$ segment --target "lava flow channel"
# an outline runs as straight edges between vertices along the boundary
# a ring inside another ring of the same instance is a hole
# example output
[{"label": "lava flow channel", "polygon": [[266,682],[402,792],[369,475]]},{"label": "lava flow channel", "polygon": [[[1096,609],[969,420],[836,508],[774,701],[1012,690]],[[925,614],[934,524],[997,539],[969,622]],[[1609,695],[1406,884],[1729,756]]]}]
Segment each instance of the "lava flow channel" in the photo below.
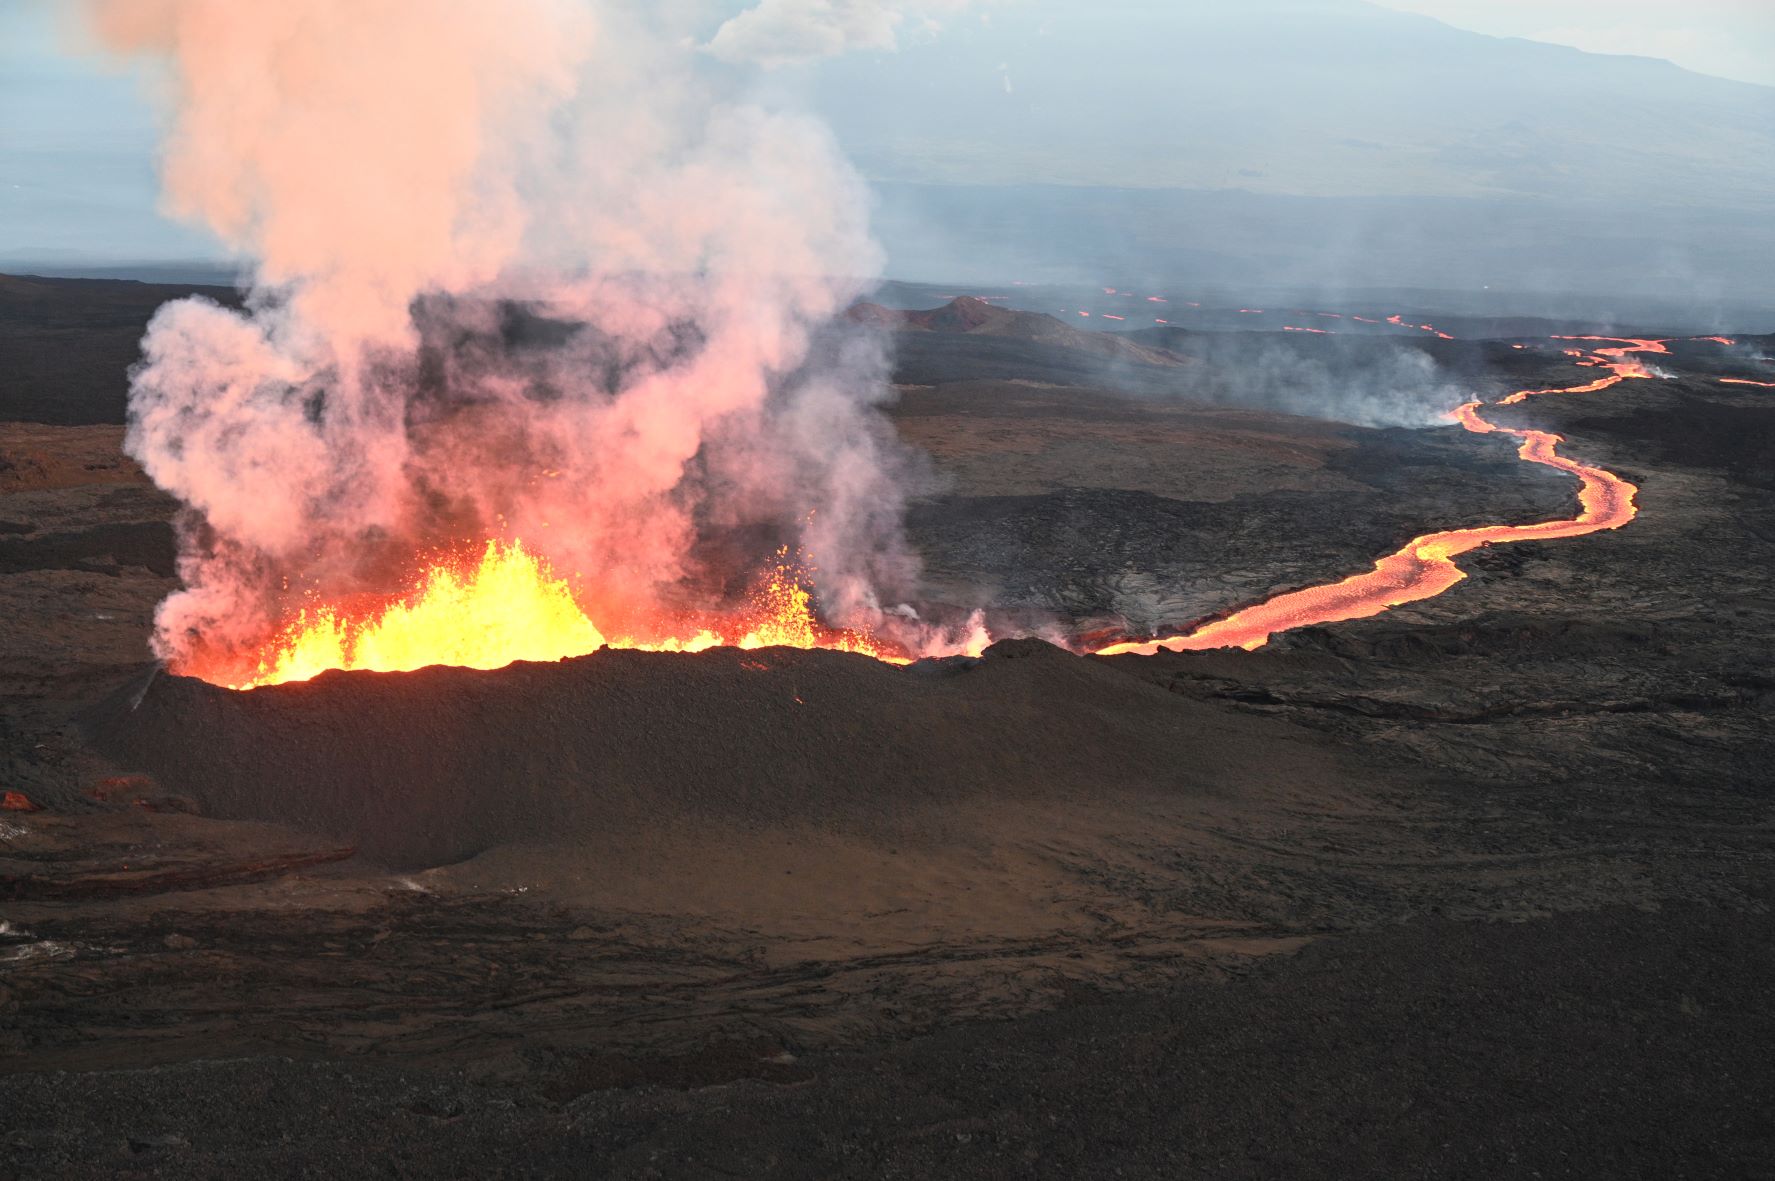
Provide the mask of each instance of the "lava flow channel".
[{"label": "lava flow channel", "polygon": [[[1521,439],[1518,454],[1523,460],[1559,469],[1578,478],[1580,511],[1575,517],[1526,525],[1493,525],[1442,531],[1416,537],[1399,550],[1378,560],[1370,571],[1335,582],[1286,593],[1174,637],[1117,643],[1095,650],[1095,655],[1153,654],[1162,649],[1176,652],[1235,647],[1255,649],[1280,632],[1307,626],[1371,617],[1388,609],[1439,595],[1467,577],[1453,559],[1480,547],[1494,544],[1575,537],[1623,526],[1636,516],[1635,486],[1611,472],[1564,457],[1556,451],[1563,438],[1551,432],[1498,426],[1479,416],[1480,402],[1469,402],[1456,411],[1457,419],[1466,430],[1479,434],[1502,433]],[[1538,394],[1591,392],[1631,379],[1651,377],[1649,369],[1629,356],[1636,352],[1665,353],[1664,341],[1618,340],[1622,348],[1598,350],[1596,359],[1611,371],[1610,376],[1575,388],[1517,391],[1500,404],[1516,403]]]}]

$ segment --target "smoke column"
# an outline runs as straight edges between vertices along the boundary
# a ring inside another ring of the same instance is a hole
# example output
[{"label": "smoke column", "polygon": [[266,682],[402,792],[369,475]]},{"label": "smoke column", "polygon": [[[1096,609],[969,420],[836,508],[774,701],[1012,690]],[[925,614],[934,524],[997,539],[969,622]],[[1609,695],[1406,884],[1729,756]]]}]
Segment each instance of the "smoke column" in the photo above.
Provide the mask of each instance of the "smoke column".
[{"label": "smoke column", "polygon": [[[782,539],[815,555],[825,613],[838,625],[873,625],[917,573],[899,529],[912,468],[875,406],[889,395],[882,349],[870,337],[822,332],[880,268],[861,185],[817,121],[747,100],[744,76],[672,19],[678,6],[611,0],[281,0],[87,0],[89,30],[106,50],[164,60],[171,83],[164,191],[171,212],[207,223],[256,264],[243,310],[194,297],[160,309],[133,374],[127,451],[189,508],[181,525],[183,589],[160,606],[154,646],[176,669],[196,653],[246,653],[304,591],[331,598],[380,588],[428,549],[498,536],[519,537],[569,575],[601,625],[641,627],[663,605],[731,593],[733,578]],[[784,5],[737,29],[754,49]]]}]

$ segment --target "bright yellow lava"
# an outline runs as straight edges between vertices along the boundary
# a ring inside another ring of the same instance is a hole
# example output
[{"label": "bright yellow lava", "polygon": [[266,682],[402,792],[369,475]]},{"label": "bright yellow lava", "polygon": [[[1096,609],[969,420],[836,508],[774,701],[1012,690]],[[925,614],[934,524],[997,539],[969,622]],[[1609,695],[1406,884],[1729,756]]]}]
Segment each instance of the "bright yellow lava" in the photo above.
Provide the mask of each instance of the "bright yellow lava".
[{"label": "bright yellow lava", "polygon": [[706,627],[654,640],[625,636],[609,641],[579,606],[568,583],[519,543],[488,542],[477,563],[442,561],[425,570],[407,595],[359,618],[332,606],[303,610],[270,641],[254,672],[242,682],[229,677],[204,677],[241,689],[306,680],[328,670],[409,671],[440,664],[489,670],[520,661],[552,661],[586,655],[606,646],[650,651],[697,652],[720,645],[754,649],[770,647],[829,648],[904,664],[904,658],[886,653],[868,636],[825,628],[815,618],[811,593],[802,582],[803,571],[780,549],[743,619],[719,631]]},{"label": "bright yellow lava", "polygon": [[348,620],[330,607],[302,611],[273,643],[271,653],[260,662],[257,674],[241,688],[308,679],[330,669],[404,671],[441,664],[492,670],[519,660],[547,661],[588,654],[605,645],[605,638],[577,606],[569,587],[518,542],[505,546],[489,541],[477,566],[464,571],[440,564],[426,571],[412,595],[364,621]]}]

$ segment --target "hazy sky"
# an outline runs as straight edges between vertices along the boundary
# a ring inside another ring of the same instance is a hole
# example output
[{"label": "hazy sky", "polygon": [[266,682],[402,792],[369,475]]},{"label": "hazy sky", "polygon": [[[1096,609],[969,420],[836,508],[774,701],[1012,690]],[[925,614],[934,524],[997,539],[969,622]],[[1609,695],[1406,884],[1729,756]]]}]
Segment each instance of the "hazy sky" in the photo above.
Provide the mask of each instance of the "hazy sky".
[{"label": "hazy sky", "polygon": [[1567,45],[1593,52],[1660,57],[1694,71],[1775,86],[1775,0],[1375,0],[1387,7],[1425,14],[1457,26],[1492,35],[1521,37]]},{"label": "hazy sky", "polygon": [[[55,17],[72,9],[72,0],[0,0],[0,256],[184,258],[215,254],[218,245],[203,231],[169,221],[156,213],[156,112],[142,97],[141,77],[65,52]],[[1775,0],[1380,0],[1387,7],[1421,13],[1479,33],[1547,40],[1592,51],[1664,57],[1695,71],[1775,85]],[[1247,0],[1126,0],[1129,10],[1178,14],[1240,11]],[[918,5],[939,12],[960,6],[965,0],[833,0],[833,9],[870,11],[874,5]],[[1106,23],[1115,21],[1114,7],[1087,0],[1065,0]],[[678,0],[691,6],[740,8],[758,0]],[[797,12],[832,10],[800,0],[775,0],[776,7]],[[988,21],[994,5],[1008,9],[1020,0],[973,0]],[[1109,60],[1091,64],[1113,75],[1115,63]],[[1226,170],[1213,167],[1211,181],[1218,184]],[[1091,176],[1079,183],[1104,183],[1111,178]]]}]

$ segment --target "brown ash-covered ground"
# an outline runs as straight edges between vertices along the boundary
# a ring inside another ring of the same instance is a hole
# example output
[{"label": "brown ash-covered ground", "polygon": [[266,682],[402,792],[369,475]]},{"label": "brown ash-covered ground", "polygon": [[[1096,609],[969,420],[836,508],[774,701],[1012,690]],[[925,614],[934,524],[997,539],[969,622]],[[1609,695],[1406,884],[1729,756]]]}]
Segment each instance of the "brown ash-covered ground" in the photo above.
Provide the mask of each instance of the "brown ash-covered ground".
[{"label": "brown ash-covered ground", "polygon": [[[1733,354],[1703,343],[1659,359],[1669,377],[1497,411],[1498,420],[1549,427],[1640,486],[1641,517],[1619,533],[1481,551],[1451,593],[1373,619],[1289,634],[1261,651],[1090,660],[1026,639],[969,660],[898,669],[831,652],[602,653],[560,666],[342,675],[241,696],[153,671],[143,647],[153,603],[172,587],[171,506],[129,464],[100,400],[39,415],[46,393],[11,409],[0,429],[0,665],[6,782],[44,810],[0,812],[0,1081],[6,1170],[28,1176],[516,1173],[619,1176],[1752,1175],[1774,1168],[1768,869],[1775,853],[1772,509],[1766,462],[1772,393],[1714,382]],[[1102,347],[973,331],[918,327],[894,422],[949,480],[911,518],[935,606],[992,602],[995,618],[1065,635],[1171,626],[1347,572],[1431,528],[1557,516],[1574,508],[1570,482],[1460,428],[1373,428],[1163,395],[1229,361],[1176,335],[1104,368]],[[1555,350],[1409,339],[1363,347],[1430,350],[1486,393],[1589,379]]]}]

